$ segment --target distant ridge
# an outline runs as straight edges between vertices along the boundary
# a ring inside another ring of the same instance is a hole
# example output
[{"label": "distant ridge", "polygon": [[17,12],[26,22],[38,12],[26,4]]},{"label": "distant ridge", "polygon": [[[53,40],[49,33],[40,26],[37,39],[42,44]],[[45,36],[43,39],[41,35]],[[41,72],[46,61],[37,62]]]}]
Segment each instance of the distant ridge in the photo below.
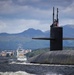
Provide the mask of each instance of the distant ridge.
[{"label": "distant ridge", "polygon": [[27,36],[29,37],[38,36],[44,36],[46,34],[44,33],[40,30],[32,29],[34,28],[28,28],[30,29],[24,31],[24,32],[18,34],[28,37]]},{"label": "distant ridge", "polygon": [[[49,47],[49,41],[34,40],[33,41],[32,37],[49,37],[50,35],[50,34],[49,30],[44,32],[40,31],[42,30],[38,30],[31,28],[29,29],[24,31],[20,33],[15,34],[1,33],[0,34],[0,50],[12,49],[16,50],[14,49],[17,49],[19,43],[23,45],[23,48],[27,49],[31,49],[44,48]],[[66,25],[64,26],[63,27],[63,37],[74,37],[74,25]],[[74,48],[74,41],[64,41],[64,44],[62,45],[67,46],[73,46]]]},{"label": "distant ridge", "polygon": [[66,36],[70,37],[74,37],[74,25],[65,25],[63,28],[63,33],[64,35],[62,36],[65,36],[68,37]]},{"label": "distant ridge", "polygon": [[8,36],[10,34],[6,33],[0,33],[0,36]]}]

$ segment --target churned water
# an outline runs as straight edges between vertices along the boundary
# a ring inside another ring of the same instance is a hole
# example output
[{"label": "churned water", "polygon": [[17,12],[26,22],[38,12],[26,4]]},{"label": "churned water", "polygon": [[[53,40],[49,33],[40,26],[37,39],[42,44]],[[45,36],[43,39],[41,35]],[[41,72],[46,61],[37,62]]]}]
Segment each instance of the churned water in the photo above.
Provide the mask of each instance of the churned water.
[{"label": "churned water", "polygon": [[74,65],[57,65],[51,64],[53,65],[45,64],[0,64],[0,75],[74,75]]},{"label": "churned water", "polygon": [[[17,72],[0,72],[0,75],[38,75],[38,74],[31,74],[23,71],[17,71]],[[56,73],[47,73],[42,75],[62,75],[62,74],[56,74]],[[40,75],[40,74],[39,75]]]},{"label": "churned water", "polygon": [[36,75],[34,74],[30,74],[26,72],[22,71],[19,71],[15,72],[0,72],[0,75]]}]

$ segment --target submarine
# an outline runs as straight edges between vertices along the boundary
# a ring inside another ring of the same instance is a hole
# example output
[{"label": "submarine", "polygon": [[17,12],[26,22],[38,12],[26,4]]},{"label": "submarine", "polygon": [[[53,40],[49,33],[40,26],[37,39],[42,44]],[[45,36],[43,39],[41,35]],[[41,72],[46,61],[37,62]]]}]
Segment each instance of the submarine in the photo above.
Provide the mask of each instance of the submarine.
[{"label": "submarine", "polygon": [[[46,41],[50,40],[50,50],[47,52],[37,55],[33,57],[29,58],[27,63],[21,63],[23,64],[19,63],[11,63],[9,64],[5,63],[7,64],[0,63],[0,74],[4,73],[4,75],[8,73],[6,72],[10,72],[10,74],[13,72],[20,72],[24,71],[28,73],[29,73],[29,75],[33,74],[34,75],[74,75],[74,50],[63,50],[63,40],[74,40],[74,38],[63,38],[63,28],[58,25],[59,21],[58,16],[58,7],[57,10],[57,18],[55,21],[54,16],[54,7],[53,9],[53,22],[51,26],[50,27],[50,38],[45,38],[47,37],[41,38],[31,38],[33,39],[44,40],[48,40]],[[29,62],[31,63],[28,63]]]},{"label": "submarine", "polygon": [[55,12],[54,14],[55,9],[53,6],[53,22],[50,27],[50,37],[48,38],[45,37],[41,38],[43,37],[37,38],[33,38],[31,39],[38,40],[49,40],[50,42],[50,50],[49,51],[38,55],[30,58],[29,61],[30,63],[45,64],[54,64],[69,65],[74,65],[74,50],[63,50],[63,40],[74,40],[74,38],[64,37],[63,36],[63,27],[60,27],[59,24],[58,12],[59,12],[57,7],[56,20],[55,17]]}]

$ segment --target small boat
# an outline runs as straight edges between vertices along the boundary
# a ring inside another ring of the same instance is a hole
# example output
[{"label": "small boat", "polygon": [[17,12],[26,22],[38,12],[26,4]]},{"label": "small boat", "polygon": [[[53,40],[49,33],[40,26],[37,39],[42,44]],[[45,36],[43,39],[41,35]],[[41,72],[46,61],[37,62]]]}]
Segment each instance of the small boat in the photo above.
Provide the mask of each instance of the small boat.
[{"label": "small boat", "polygon": [[28,61],[27,60],[27,58],[24,52],[24,49],[20,47],[17,49],[17,61],[24,62]]}]

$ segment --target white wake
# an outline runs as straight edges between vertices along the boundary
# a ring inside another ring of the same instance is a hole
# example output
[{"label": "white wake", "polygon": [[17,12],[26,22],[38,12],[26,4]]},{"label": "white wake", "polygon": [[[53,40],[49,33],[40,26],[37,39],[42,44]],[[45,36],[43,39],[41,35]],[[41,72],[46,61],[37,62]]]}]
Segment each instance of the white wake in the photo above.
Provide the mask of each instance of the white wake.
[{"label": "white wake", "polygon": [[19,71],[15,72],[0,72],[0,75],[36,75],[34,74],[30,74],[26,72],[22,71]]}]

